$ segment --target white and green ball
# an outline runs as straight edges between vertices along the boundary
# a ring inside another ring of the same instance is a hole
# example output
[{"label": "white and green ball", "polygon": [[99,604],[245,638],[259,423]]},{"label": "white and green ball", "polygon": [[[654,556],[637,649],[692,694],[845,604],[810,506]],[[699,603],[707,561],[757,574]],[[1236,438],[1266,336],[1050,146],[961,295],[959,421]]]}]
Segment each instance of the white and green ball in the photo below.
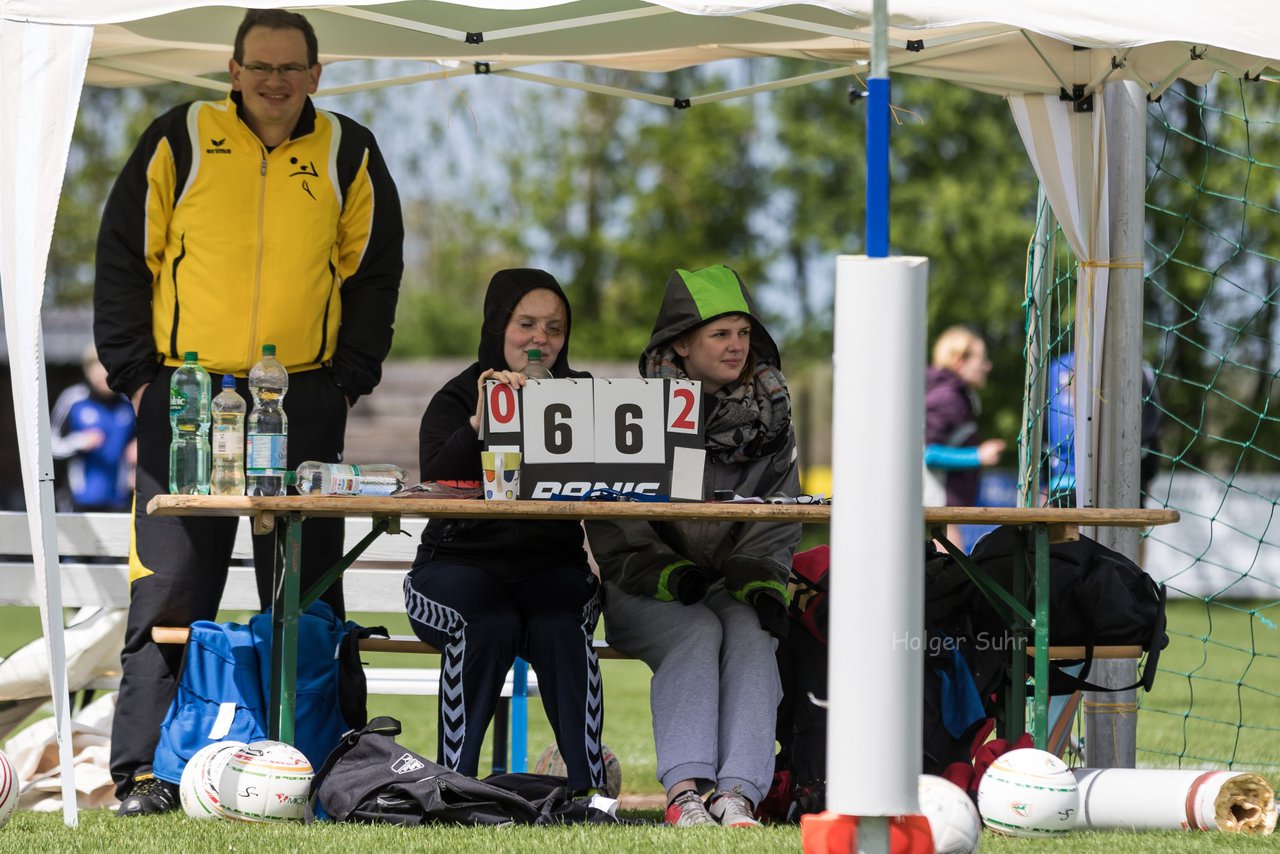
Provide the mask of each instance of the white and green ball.
[{"label": "white and green ball", "polygon": [[1068,767],[1052,753],[1031,748],[1024,748],[1007,752],[996,759],[987,769],[980,780],[978,794],[978,809],[986,826],[997,833],[1024,838],[1050,838],[1064,836],[1076,827],[1079,805],[1078,784]]},{"label": "white and green ball", "polygon": [[263,740],[254,742],[235,751],[228,760],[221,774],[219,788],[224,816],[236,820],[262,823],[302,820],[314,774],[310,761],[293,746],[277,741]]},{"label": "white and green ball", "polygon": [[0,750],[0,828],[7,822],[15,810],[19,797],[19,780],[14,768],[6,755]]},{"label": "white and green ball", "polygon": [[[610,798],[618,798],[622,788],[622,772],[620,762],[614,753],[606,746],[602,744],[601,751],[605,766],[606,780],[604,794]],[[539,757],[534,769],[535,773],[557,776],[567,776],[567,769],[556,744],[552,742]]]},{"label": "white and green ball", "polygon": [[183,771],[179,788],[180,801],[185,814],[196,819],[215,819],[224,816],[219,791],[221,774],[232,755],[239,749],[248,746],[244,742],[232,740],[211,743],[200,749],[187,763]]}]

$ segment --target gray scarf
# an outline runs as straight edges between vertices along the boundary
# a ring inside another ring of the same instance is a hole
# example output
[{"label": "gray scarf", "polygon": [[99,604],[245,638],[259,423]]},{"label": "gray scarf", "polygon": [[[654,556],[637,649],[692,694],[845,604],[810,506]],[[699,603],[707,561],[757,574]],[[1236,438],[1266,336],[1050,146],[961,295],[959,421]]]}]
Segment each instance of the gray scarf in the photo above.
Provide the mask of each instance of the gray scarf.
[{"label": "gray scarf", "polygon": [[[738,463],[756,459],[772,452],[772,445],[790,426],[790,400],[788,387],[781,371],[771,364],[759,363],[751,382],[735,382],[720,389],[715,395],[717,403],[705,426],[705,443],[708,453],[716,460],[726,463]],[[672,347],[648,354],[645,373],[647,377],[665,379],[688,379]]]}]

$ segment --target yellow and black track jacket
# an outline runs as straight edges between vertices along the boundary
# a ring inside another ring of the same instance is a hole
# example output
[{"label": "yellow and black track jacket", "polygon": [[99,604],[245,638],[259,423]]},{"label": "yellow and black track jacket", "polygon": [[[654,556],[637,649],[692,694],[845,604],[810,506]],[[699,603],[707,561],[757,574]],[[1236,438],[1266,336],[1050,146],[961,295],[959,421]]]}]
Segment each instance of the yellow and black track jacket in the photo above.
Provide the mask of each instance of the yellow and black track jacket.
[{"label": "yellow and black track jacket", "polygon": [[194,102],[171,110],[149,126],[120,174],[106,203],[97,246],[94,326],[98,350],[113,389],[128,395],[154,378],[158,364],[180,365],[185,351],[198,351],[200,363],[211,372],[244,376],[260,356],[262,343],[276,344],[277,356],[291,373],[328,365],[351,402],[377,385],[390,343],[403,262],[403,226],[397,192],[371,132],[347,117],[316,109],[309,98],[291,138],[269,151],[239,116],[239,94],[225,100]]}]

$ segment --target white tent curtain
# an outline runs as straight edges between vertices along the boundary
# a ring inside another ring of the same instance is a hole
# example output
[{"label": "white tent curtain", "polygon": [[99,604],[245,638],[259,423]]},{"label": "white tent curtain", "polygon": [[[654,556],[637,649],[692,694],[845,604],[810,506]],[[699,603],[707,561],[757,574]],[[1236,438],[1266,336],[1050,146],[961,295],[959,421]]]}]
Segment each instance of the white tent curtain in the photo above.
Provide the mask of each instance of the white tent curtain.
[{"label": "white tent curtain", "polygon": [[41,617],[50,661],[50,685],[57,723],[65,821],[70,827],[76,824],[76,796],[72,766],[70,721],[53,493],[53,470],[40,308],[44,292],[44,277],[59,195],[93,34],[92,27],[43,25],[0,20],[0,281],[15,403],[20,425],[17,433],[29,523],[34,567],[42,589]]},{"label": "white tent curtain", "polygon": [[1110,268],[1118,264],[1141,263],[1142,259],[1114,259],[1110,258],[1107,174],[1107,143],[1102,90],[1093,95],[1092,111],[1076,112],[1072,101],[1037,95],[1009,97],[1009,102],[1018,130],[1052,209],[1079,264],[1074,345],[1076,353],[1074,391],[1076,426],[1074,437],[1077,506],[1096,506],[1098,417],[1103,338]]}]

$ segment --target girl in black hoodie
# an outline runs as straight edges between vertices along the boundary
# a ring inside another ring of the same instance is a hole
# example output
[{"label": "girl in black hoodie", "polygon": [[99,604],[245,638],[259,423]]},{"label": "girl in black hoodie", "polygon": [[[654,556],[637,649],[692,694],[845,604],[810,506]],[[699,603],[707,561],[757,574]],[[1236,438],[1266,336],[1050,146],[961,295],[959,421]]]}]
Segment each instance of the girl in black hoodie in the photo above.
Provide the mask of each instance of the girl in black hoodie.
[{"label": "girl in black hoodie", "polygon": [[[598,581],[588,567],[581,524],[569,521],[432,520],[425,528],[415,563],[405,582],[406,608],[416,635],[443,652],[440,689],[438,762],[475,777],[483,738],[496,708],[504,680],[516,654],[529,661],[538,677],[543,702],[565,765],[571,790],[603,789],[605,778],[600,743],[603,709],[601,678],[592,640],[599,613]],[[488,378],[521,387],[529,348],[542,350],[542,361],[555,378],[590,377],[569,367],[570,307],[555,277],[541,270],[515,269],[496,273],[486,294],[478,360],[444,386],[430,401],[420,425],[421,480],[481,480],[480,388]]]}]

